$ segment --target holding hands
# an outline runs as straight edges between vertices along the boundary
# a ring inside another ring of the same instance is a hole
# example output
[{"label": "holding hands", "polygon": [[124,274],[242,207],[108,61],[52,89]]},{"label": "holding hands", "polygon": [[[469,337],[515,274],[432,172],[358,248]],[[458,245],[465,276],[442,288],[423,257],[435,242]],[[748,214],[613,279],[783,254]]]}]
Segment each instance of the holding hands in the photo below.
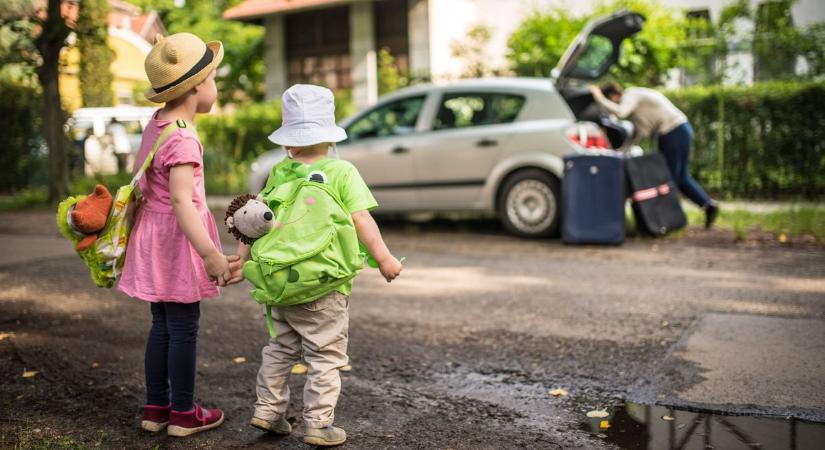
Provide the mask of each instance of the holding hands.
[{"label": "holding hands", "polygon": [[243,262],[238,255],[224,255],[217,251],[204,258],[205,268],[211,280],[217,285],[221,287],[237,283],[243,280],[241,272]]},{"label": "holding hands", "polygon": [[205,268],[210,280],[219,286],[225,286],[227,280],[231,278],[231,276],[228,258],[216,249],[203,259]]}]

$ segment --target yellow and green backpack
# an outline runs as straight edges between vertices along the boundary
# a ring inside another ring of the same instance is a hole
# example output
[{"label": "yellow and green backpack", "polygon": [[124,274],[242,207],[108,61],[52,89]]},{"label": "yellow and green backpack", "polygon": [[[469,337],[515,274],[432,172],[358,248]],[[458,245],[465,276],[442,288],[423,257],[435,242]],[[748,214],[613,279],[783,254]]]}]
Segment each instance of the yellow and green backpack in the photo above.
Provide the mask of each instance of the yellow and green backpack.
[{"label": "yellow and green backpack", "polygon": [[[122,271],[129,236],[134,214],[142,197],[139,186],[139,182],[151,164],[155,154],[164,141],[178,128],[189,128],[195,133],[194,127],[181,119],[167,125],[161,133],[142,165],[129,184],[119,188],[113,198],[112,207],[105,225],[93,245],[77,252],[89,269],[94,282],[98,287],[111,288]],[[78,195],[67,198],[58,205],[57,224],[62,234],[76,244],[86,236],[72,229],[70,216],[75,204],[84,199],[87,195]]]}]

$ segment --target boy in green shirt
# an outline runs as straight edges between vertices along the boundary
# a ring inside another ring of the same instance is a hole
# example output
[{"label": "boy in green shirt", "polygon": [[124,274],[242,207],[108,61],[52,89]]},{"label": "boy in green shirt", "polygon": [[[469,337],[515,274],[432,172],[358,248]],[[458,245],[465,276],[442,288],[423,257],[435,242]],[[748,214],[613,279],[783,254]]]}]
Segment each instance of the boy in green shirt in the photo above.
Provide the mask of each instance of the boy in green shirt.
[{"label": "boy in green shirt", "polygon": [[[348,318],[348,300],[352,287],[351,279],[315,301],[294,306],[273,308],[272,317],[276,335],[262,351],[262,362],[257,379],[257,403],[251,423],[254,427],[278,434],[289,434],[292,426],[284,419],[289,400],[288,378],[292,367],[303,355],[308,367],[307,379],[304,390],[304,403],[305,443],[323,446],[341,445],[347,439],[344,429],[333,426],[334,410],[341,388],[339,369],[347,364]],[[289,156],[273,168],[266,188],[288,181],[296,162],[305,164],[307,173],[312,177],[316,166],[323,165],[320,175],[336,194],[352,218],[358,238],[377,262],[380,273],[389,283],[400,274],[403,265],[388,251],[378,228],[369,211],[378,205],[356,168],[351,163],[339,160],[326,161],[328,149],[346,138],[346,132],[335,125],[333,95],[328,89],[310,85],[294,85],[283,94],[283,124],[269,137],[272,141],[283,146]],[[242,281],[241,267],[243,262],[249,259],[250,247],[240,243],[237,252],[241,260],[232,263],[232,282]]]}]

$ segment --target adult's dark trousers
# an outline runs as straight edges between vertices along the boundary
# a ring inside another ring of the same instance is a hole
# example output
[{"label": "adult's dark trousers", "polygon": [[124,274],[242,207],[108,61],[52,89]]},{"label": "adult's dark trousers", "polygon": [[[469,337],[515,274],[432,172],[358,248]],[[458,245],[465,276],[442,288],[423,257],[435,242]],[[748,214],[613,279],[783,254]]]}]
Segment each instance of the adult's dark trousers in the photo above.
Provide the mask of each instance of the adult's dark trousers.
[{"label": "adult's dark trousers", "polygon": [[666,134],[659,136],[659,149],[665,158],[675,182],[679,188],[680,192],[700,207],[704,207],[710,203],[710,198],[698,182],[689,174],[689,160],[692,148],[694,132],[689,122],[685,122]]},{"label": "adult's dark trousers", "polygon": [[195,383],[197,339],[199,327],[199,302],[189,303],[158,302],[151,304],[152,326],[148,337],[145,354],[145,373],[147,392],[147,404],[165,407],[171,403],[172,409],[178,411],[190,411],[194,406],[194,391]]}]

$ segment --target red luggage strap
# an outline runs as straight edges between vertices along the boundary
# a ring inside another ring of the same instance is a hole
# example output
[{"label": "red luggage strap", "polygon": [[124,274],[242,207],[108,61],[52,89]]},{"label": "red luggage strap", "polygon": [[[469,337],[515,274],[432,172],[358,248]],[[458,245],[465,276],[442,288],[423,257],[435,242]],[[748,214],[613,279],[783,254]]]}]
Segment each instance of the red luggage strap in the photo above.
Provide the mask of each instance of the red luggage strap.
[{"label": "red luggage strap", "polygon": [[631,197],[634,202],[640,202],[652,199],[658,196],[664,196],[669,194],[671,189],[668,183],[664,183],[657,187],[653,187],[646,189],[640,190],[633,193]]}]

